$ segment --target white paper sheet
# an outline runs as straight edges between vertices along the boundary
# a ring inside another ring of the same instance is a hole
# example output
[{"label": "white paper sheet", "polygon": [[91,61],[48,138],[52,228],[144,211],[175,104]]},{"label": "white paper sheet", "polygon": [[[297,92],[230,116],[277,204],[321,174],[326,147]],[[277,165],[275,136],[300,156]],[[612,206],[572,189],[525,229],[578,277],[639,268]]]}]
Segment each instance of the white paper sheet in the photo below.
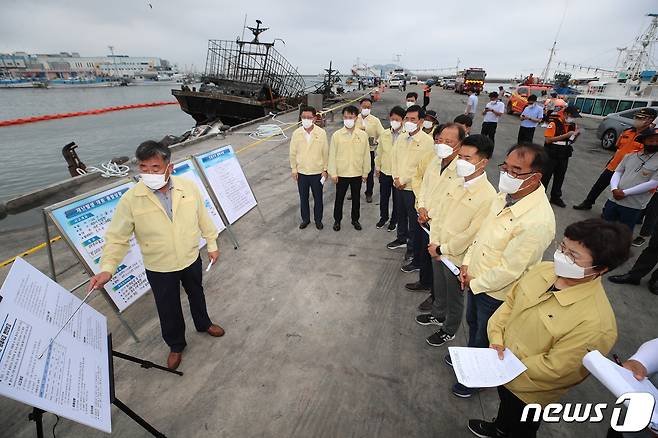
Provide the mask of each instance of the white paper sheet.
[{"label": "white paper sheet", "polygon": [[39,360],[39,355],[82,301],[19,257],[14,263],[0,290],[0,387],[0,395],[19,401],[105,432],[111,433],[109,364],[106,318],[85,303]]},{"label": "white paper sheet", "polygon": [[[597,350],[585,354],[583,360],[583,364],[615,397],[619,397],[624,394],[631,392],[646,392],[651,394],[658,403],[658,389],[647,379],[639,381],[634,377],[632,372],[611,361],[605,357]],[[658,409],[654,409],[651,422],[658,425]]]},{"label": "white paper sheet", "polygon": [[497,351],[491,348],[448,347],[454,371],[458,381],[465,386],[472,388],[493,387],[505,384],[509,382],[527,369],[525,365],[506,347],[503,360],[499,360]]}]

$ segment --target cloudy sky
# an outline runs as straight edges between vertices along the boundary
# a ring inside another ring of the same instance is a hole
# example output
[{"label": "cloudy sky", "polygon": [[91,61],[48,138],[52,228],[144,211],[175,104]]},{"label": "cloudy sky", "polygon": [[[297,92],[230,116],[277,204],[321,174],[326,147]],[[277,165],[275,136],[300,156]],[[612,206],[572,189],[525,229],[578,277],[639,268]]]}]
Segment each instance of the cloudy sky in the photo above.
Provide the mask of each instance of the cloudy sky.
[{"label": "cloudy sky", "polygon": [[2,0],[0,19],[0,52],[26,51],[43,53],[47,52],[76,51],[85,56],[108,54],[107,45],[114,45],[116,53],[140,56],[155,56],[167,59],[183,67],[203,70],[208,39],[232,39],[241,34],[245,13],[251,26],[258,17],[271,29],[263,35],[263,41],[281,37],[286,44],[277,43],[277,48],[302,74],[316,74],[332,60],[342,72],[347,72],[357,58],[372,65],[393,62],[396,54],[401,54],[401,64],[410,69],[452,67],[461,59],[461,66],[485,67],[491,78],[542,72],[566,7],[566,14],[558,39],[556,59],[566,62],[612,68],[617,58],[615,47],[630,45],[637,34],[649,25],[648,12],[658,13],[658,3],[654,0],[636,0],[629,2],[610,0],[496,1],[489,0],[414,2],[388,1],[307,1],[245,0],[241,1],[205,0],[84,0]]}]

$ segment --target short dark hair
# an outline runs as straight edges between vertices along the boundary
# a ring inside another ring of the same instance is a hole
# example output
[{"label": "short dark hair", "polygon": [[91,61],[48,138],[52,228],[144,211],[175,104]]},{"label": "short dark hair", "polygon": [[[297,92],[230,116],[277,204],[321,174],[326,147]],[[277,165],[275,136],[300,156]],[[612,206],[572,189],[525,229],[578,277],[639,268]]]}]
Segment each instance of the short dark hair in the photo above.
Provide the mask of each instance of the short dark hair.
[{"label": "short dark hair", "polygon": [[408,94],[407,92],[406,99],[412,97],[417,100],[418,98],[418,93],[414,92],[409,92]]},{"label": "short dark hair", "polygon": [[450,128],[454,128],[458,130],[458,137],[460,142],[461,142],[466,138],[466,134],[464,128],[460,125],[456,123],[452,122],[450,122],[440,125],[435,129],[434,136],[435,137],[444,130]]},{"label": "short dark hair", "polygon": [[564,236],[569,239],[578,242],[587,248],[591,253],[593,260],[593,265],[600,270],[605,267],[612,270],[623,264],[629,258],[631,244],[632,234],[628,227],[618,222],[611,222],[598,218],[592,218],[570,224],[565,230]]},{"label": "short dark hair", "polygon": [[373,102],[371,98],[369,97],[362,97],[364,98],[360,99],[359,103],[364,103],[362,102],[367,101],[371,103],[372,104]]},{"label": "short dark hair", "polygon": [[345,107],[344,107],[342,111],[342,115],[346,114],[347,113],[355,115],[359,115],[359,111],[357,107],[353,105],[349,105]]},{"label": "short dark hair", "polygon": [[476,148],[480,156],[484,158],[489,159],[492,157],[494,149],[494,144],[489,137],[479,134],[474,134],[466,137],[462,142],[462,146],[471,146]]},{"label": "short dark hair", "polygon": [[422,120],[425,116],[425,110],[419,105],[412,105],[406,110],[406,114],[405,115],[413,112],[417,112],[418,114],[418,118]]},{"label": "short dark hair", "polygon": [[488,98],[497,98],[499,96],[497,92],[495,91],[491,92],[490,92],[488,96],[490,97]]},{"label": "short dark hair", "polygon": [[406,114],[405,109],[404,109],[400,106],[394,106],[390,111],[389,113],[389,117],[393,115],[397,115],[401,117],[402,118],[404,118]]},{"label": "short dark hair", "polygon": [[465,114],[461,114],[457,116],[456,116],[453,122],[456,123],[462,124],[468,127],[472,127],[473,122],[471,118],[467,115]]},{"label": "short dark hair", "polygon": [[300,115],[304,112],[311,112],[314,116],[317,114],[317,110],[312,106],[307,105],[300,107]]},{"label": "short dark hair", "polygon": [[171,152],[169,148],[161,144],[160,142],[152,140],[148,140],[141,143],[137,148],[135,154],[137,160],[142,161],[147,160],[156,156],[160,156],[166,164],[171,160]]},{"label": "short dark hair", "polygon": [[533,154],[533,159],[530,165],[531,168],[534,172],[545,173],[545,167],[548,162],[548,157],[543,146],[532,143],[517,143],[510,148],[505,156],[509,156],[513,151],[517,151],[522,157],[527,153]]},{"label": "short dark hair", "polygon": [[532,94],[528,96],[527,100],[530,102],[536,102],[537,100],[537,96],[533,94]]},{"label": "short dark hair", "polygon": [[547,95],[547,91],[545,90],[541,90],[541,95],[543,96]]}]

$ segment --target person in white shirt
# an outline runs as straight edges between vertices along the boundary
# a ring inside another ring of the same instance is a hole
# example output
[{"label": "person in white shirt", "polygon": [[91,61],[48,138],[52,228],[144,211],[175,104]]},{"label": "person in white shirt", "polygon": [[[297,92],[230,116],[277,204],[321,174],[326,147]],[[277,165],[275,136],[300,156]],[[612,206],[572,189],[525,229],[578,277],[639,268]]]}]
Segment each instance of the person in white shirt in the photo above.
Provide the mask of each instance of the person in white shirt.
[{"label": "person in white shirt", "polygon": [[474,119],[474,115],[477,109],[478,103],[478,98],[471,88],[466,91],[468,95],[467,106],[465,110],[464,114],[468,116],[473,120]]},{"label": "person in white shirt", "polygon": [[498,99],[498,94],[496,91],[489,93],[490,102],[487,103],[483,112],[484,117],[481,130],[481,134],[489,137],[495,144],[495,136],[497,125],[499,119],[505,111],[505,104]]}]

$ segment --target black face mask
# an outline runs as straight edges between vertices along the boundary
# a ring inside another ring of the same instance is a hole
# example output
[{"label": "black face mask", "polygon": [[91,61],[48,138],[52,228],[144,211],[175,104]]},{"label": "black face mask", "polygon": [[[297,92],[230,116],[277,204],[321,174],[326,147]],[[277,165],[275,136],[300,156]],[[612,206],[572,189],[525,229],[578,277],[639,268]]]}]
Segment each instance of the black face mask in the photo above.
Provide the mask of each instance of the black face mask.
[{"label": "black face mask", "polygon": [[644,149],[645,152],[650,154],[658,152],[658,145],[646,145],[645,144]]}]

